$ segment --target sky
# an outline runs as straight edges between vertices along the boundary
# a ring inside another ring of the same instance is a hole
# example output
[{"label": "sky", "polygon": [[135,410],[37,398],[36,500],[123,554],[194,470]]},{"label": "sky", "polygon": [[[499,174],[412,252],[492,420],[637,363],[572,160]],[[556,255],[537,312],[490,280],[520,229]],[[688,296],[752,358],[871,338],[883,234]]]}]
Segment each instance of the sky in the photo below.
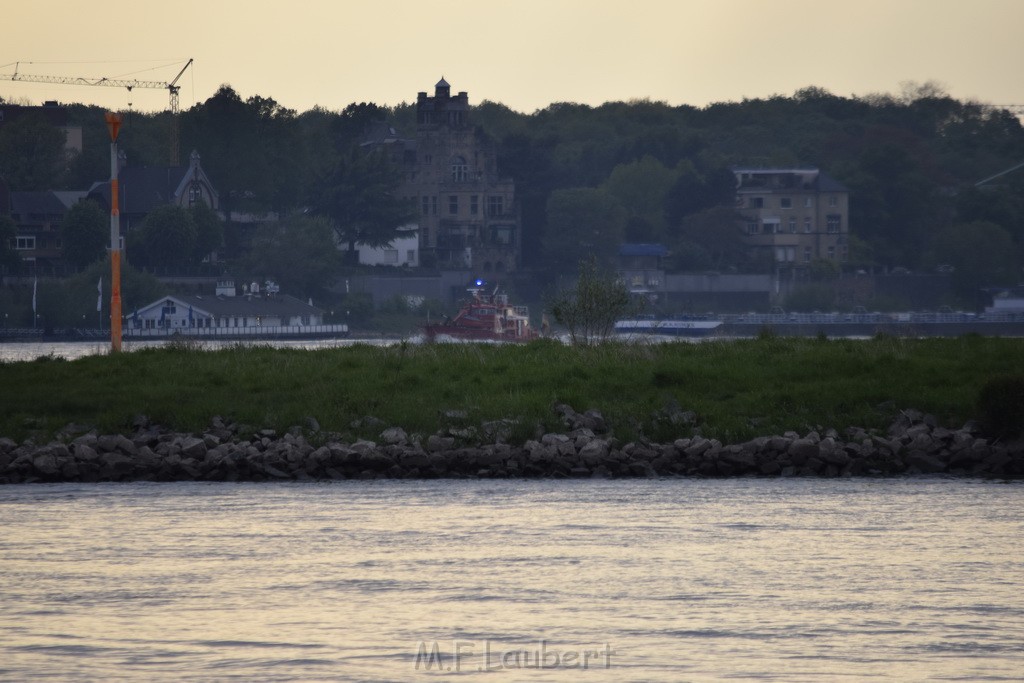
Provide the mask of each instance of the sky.
[{"label": "sky", "polygon": [[[37,0],[7,3],[0,52],[0,75],[17,73],[49,76],[172,81],[190,57],[194,61],[178,80],[182,110],[211,97],[225,83],[245,98],[258,95],[300,112],[317,106],[336,111],[355,101],[391,105],[415,101],[418,91],[431,93],[442,75],[456,92],[467,91],[472,105],[488,99],[527,114],[557,102],[601,103],[642,99],[700,107],[713,103],[792,94],[800,88],[816,85],[842,97],[901,92],[907,83],[935,82],[954,98],[1001,105],[1024,105],[1024,0],[701,0],[393,0],[377,3],[360,0],[293,0],[289,2],[222,0],[177,0],[173,2],[83,3],[78,0]],[[0,81],[0,97],[12,102],[82,102],[119,110],[158,111],[168,108],[167,91]]]}]

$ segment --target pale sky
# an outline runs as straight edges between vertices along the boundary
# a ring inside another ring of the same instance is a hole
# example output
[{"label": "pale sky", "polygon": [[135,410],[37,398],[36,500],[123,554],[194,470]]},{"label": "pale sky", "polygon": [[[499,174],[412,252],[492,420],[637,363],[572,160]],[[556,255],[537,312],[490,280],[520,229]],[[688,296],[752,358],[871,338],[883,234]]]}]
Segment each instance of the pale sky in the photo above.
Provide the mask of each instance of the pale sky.
[{"label": "pale sky", "polygon": [[[178,82],[183,111],[213,95],[221,84],[230,84],[244,99],[257,94],[301,112],[318,105],[334,111],[361,100],[387,106],[412,101],[444,76],[455,91],[468,91],[471,104],[491,99],[527,114],[556,102],[599,103],[642,99],[694,105],[791,94],[806,86],[820,86],[841,97],[900,92],[903,82],[938,82],[952,97],[990,104],[1024,104],[1024,0],[618,0],[293,0],[289,2],[222,0],[177,0],[173,2],[87,3],[76,0],[37,0],[4,3],[0,74],[20,73],[52,76],[171,81],[189,58],[196,60]],[[168,107],[167,91],[21,83],[0,79],[0,95],[8,100],[82,102],[119,110],[158,111]]]}]

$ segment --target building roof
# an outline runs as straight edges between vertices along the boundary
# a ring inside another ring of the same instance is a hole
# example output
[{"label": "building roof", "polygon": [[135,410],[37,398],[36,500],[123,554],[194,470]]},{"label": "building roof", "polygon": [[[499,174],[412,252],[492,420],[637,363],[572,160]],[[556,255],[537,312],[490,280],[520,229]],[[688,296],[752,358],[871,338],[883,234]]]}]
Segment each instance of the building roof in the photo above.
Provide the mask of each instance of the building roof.
[{"label": "building roof", "polygon": [[824,172],[820,172],[817,181],[817,190],[824,192],[849,192],[848,187]]},{"label": "building roof", "polygon": [[53,191],[54,196],[67,208],[70,208],[87,197],[88,191],[77,190],[75,191]]},{"label": "building roof", "polygon": [[[848,188],[837,180],[814,166],[774,167],[737,167],[731,168],[739,183],[739,189],[747,190],[751,189],[784,190],[796,189],[815,190],[819,192],[849,192]],[[778,185],[772,184],[768,185],[764,184],[768,177],[774,177]]]},{"label": "building roof", "polygon": [[195,310],[205,312],[215,317],[243,317],[274,316],[285,318],[323,313],[323,309],[318,308],[289,295],[278,294],[270,297],[258,296],[186,295],[166,296],[139,309],[144,310],[161,304],[169,299],[175,301],[185,307],[191,307]]},{"label": "building roof", "polygon": [[[124,214],[147,214],[157,207],[173,203],[187,190],[188,183],[195,179],[211,183],[199,163],[198,154],[193,150],[189,166],[126,166],[118,170],[119,199],[121,204],[120,211]],[[88,194],[101,197],[107,207],[110,203],[110,184],[108,180],[95,183]]]},{"label": "building roof", "polygon": [[668,255],[668,250],[664,245],[655,243],[627,243],[621,245],[619,251],[619,256],[652,256],[663,257]]},{"label": "building roof", "polygon": [[50,215],[62,215],[67,211],[67,207],[53,191],[11,191],[10,196],[10,211],[12,215],[18,215],[20,221],[26,221],[31,214]]}]

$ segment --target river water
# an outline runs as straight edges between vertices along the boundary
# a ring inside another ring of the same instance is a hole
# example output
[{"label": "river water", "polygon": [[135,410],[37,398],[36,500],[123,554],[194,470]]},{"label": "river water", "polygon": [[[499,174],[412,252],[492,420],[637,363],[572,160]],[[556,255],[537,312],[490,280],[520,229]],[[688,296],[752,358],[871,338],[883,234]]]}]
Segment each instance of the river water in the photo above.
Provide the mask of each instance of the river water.
[{"label": "river water", "polygon": [[1021,680],[1024,676],[1024,484],[941,479],[845,480],[735,480],[621,481],[403,481],[266,484],[179,483],[0,485],[0,679],[90,681],[313,681],[426,680],[444,674],[466,680],[637,681]]},{"label": "river water", "polygon": [[[110,341],[84,341],[0,342],[0,362],[30,361],[47,356],[71,360],[92,355],[101,355],[110,353]],[[241,344],[247,344],[280,348],[323,349],[347,346],[358,344],[384,345],[398,343],[393,340],[381,338],[364,339],[285,340],[259,340],[246,342],[237,340],[200,340],[195,343],[198,348],[209,350],[235,347]],[[168,344],[167,340],[155,341],[123,341],[122,351],[126,352],[162,346]]]}]

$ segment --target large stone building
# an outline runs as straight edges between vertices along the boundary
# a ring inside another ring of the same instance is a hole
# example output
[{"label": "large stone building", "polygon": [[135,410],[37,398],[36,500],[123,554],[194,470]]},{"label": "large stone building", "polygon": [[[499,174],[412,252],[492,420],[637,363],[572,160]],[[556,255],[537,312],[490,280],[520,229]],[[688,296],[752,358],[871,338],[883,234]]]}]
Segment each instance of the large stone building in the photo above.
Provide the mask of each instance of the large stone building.
[{"label": "large stone building", "polygon": [[433,97],[420,91],[416,106],[417,119],[415,139],[403,139],[392,129],[385,127],[373,132],[368,145],[387,145],[392,159],[403,165],[406,180],[400,194],[415,201],[419,212],[418,225],[421,262],[447,269],[471,269],[484,276],[515,271],[519,265],[521,238],[519,211],[514,182],[499,174],[496,145],[480,129],[473,126],[467,92],[452,95],[450,85],[443,79],[436,84]]},{"label": "large stone building", "polygon": [[737,181],[736,201],[747,243],[755,251],[768,252],[775,263],[780,267],[805,268],[815,259],[843,263],[849,258],[849,189],[817,168],[755,168],[739,167],[732,169]]}]

